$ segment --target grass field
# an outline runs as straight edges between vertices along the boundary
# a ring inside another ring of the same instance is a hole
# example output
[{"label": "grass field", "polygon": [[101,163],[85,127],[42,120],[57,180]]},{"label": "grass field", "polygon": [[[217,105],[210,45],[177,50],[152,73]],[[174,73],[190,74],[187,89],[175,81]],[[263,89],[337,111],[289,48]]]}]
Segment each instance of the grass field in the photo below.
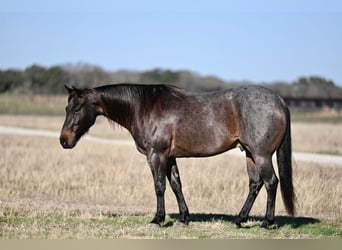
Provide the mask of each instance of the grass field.
[{"label": "grass field", "polygon": [[[185,197],[192,215],[190,225],[186,227],[177,226],[176,221],[178,210],[175,198],[169,186],[166,192],[166,211],[168,215],[165,223],[162,228],[155,228],[148,225],[155,211],[156,205],[152,177],[144,156],[138,153],[133,146],[120,146],[99,144],[82,140],[74,150],[62,150],[57,139],[25,136],[1,135],[0,146],[0,238],[93,238],[284,238],[342,238],[342,168],[325,167],[299,162],[294,165],[294,182],[298,199],[297,216],[293,218],[287,217],[279,191],[276,208],[277,225],[269,230],[260,229],[259,224],[265,210],[266,196],[264,188],[259,195],[251,212],[251,220],[241,229],[236,229],[232,223],[234,217],[240,210],[248,191],[248,181],[243,154],[239,157],[225,154],[210,158],[194,159],[179,159],[179,164]],[[293,123],[293,146],[296,151],[342,153],[341,139],[342,135],[339,124],[321,123],[308,124],[304,123]],[[0,125],[6,125],[59,130],[64,117],[24,116],[0,115]],[[100,136],[114,138],[128,138],[127,132],[117,127],[113,127],[104,119],[100,119],[90,133]]]},{"label": "grass field", "polygon": [[57,115],[63,115],[65,105],[67,98],[66,96],[57,96],[35,95],[24,95],[4,94],[0,94],[0,114],[12,114],[35,115],[50,115],[48,116]]}]

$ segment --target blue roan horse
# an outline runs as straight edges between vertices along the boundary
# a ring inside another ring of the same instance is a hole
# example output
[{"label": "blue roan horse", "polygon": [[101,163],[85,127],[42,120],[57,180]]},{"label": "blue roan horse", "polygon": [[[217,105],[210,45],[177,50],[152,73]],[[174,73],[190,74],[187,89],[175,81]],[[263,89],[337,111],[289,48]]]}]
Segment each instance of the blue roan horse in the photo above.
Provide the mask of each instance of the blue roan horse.
[{"label": "blue roan horse", "polygon": [[145,85],[120,84],[103,86],[89,89],[66,88],[69,94],[66,110],[66,118],[60,136],[60,143],[65,148],[73,148],[79,140],[95,122],[97,116],[102,115],[126,128],[131,134],[135,141],[137,149],[146,156],[153,175],[157,204],[157,211],[151,223],[160,225],[165,219],[164,195],[167,177],[177,199],[180,213],[180,223],[189,224],[189,212],[183,195],[181,182],[176,161],[176,157],[206,157],[216,155],[238,146],[246,151],[247,167],[249,178],[249,194],[235,222],[238,227],[247,220],[249,213],[261,187],[265,185],[267,192],[266,214],[261,227],[267,227],[274,223],[275,204],[278,179],[275,174],[272,163],[272,155],[276,150],[280,182],[283,200],[288,213],[293,216],[295,211],[294,202],[295,198],[292,181],[290,115],[289,111],[281,97],[264,88],[255,86],[245,86],[232,89],[203,93],[190,93],[176,87],[164,85]]}]

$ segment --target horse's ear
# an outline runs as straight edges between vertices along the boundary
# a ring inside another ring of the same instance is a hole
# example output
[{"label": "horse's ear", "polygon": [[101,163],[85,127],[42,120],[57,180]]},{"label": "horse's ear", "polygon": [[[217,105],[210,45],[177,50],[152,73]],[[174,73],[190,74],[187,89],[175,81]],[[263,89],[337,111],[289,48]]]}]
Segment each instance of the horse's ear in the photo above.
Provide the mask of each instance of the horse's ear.
[{"label": "horse's ear", "polygon": [[79,97],[83,97],[83,93],[84,94],[82,90],[78,88],[73,85],[72,86],[72,92],[74,93]]},{"label": "horse's ear", "polygon": [[68,87],[70,86],[64,85],[65,88],[70,95],[74,90],[73,89],[73,88]]},{"label": "horse's ear", "polygon": [[64,86],[70,96],[70,94],[75,94],[80,96],[82,91],[76,87],[72,85],[72,87],[70,87],[66,85]]}]

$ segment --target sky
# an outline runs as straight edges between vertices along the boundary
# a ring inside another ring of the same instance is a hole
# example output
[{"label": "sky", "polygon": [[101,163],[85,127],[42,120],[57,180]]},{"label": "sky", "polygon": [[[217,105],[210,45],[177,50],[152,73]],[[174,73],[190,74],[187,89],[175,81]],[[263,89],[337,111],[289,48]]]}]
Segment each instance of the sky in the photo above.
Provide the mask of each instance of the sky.
[{"label": "sky", "polygon": [[23,69],[33,64],[37,64],[45,67],[70,63],[89,63],[110,71],[125,70],[143,71],[158,68],[176,70],[189,70],[204,76],[215,76],[227,81],[236,81],[269,82],[280,81],[291,82],[303,76],[319,76],[329,79],[342,87],[342,2],[337,0],[333,1],[298,0],[222,1],[215,0],[207,1],[179,0],[165,1],[147,0],[143,1],[75,0],[61,0],[57,1],[35,0],[0,0],[0,69]]}]

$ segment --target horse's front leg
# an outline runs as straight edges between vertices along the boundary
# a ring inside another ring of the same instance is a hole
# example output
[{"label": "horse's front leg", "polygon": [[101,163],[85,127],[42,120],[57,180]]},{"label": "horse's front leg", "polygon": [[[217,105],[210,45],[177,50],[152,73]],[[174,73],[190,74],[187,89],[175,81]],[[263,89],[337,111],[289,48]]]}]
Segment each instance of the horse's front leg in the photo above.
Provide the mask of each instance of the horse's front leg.
[{"label": "horse's front leg", "polygon": [[162,153],[154,151],[153,148],[148,156],[148,162],[153,176],[154,182],[155,191],[157,200],[157,210],[155,216],[151,222],[151,224],[155,224],[160,226],[163,221],[164,223],[165,217],[165,202],[164,195],[166,187],[166,177],[167,161],[167,157]]}]

